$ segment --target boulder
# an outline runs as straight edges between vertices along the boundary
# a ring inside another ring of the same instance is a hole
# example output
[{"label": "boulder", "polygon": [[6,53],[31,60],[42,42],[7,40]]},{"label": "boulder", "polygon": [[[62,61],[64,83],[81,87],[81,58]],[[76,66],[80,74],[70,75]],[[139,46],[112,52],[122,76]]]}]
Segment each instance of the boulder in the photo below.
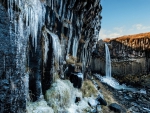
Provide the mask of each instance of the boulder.
[{"label": "boulder", "polygon": [[81,101],[81,98],[80,97],[76,97],[75,102],[76,103]]},{"label": "boulder", "polygon": [[100,95],[98,95],[97,100],[100,104],[101,105],[102,105],[106,106],[107,104],[106,100]]},{"label": "boulder", "polygon": [[125,112],[125,109],[123,108],[121,108],[123,107],[116,103],[111,103],[109,106],[110,110],[111,110],[118,113]]},{"label": "boulder", "polygon": [[71,73],[70,78],[71,83],[73,83],[73,86],[76,88],[81,88],[83,79],[83,74],[78,72],[74,72],[76,73]]}]

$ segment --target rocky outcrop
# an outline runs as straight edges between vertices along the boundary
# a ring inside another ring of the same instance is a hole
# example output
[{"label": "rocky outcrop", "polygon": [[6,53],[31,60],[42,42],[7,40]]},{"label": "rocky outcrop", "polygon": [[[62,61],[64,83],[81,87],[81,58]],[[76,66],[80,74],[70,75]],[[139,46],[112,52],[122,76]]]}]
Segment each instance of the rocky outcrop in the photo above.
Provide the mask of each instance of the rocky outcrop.
[{"label": "rocky outcrop", "polygon": [[0,73],[1,92],[0,96],[1,112],[12,112],[10,113],[19,112],[25,112],[26,106],[26,102],[30,97],[34,101],[43,98],[43,95],[50,86],[54,79],[56,74],[64,78],[64,72],[68,66],[68,64],[74,65],[76,70],[79,72],[80,70],[83,74],[86,70],[86,66],[90,64],[91,60],[91,54],[93,50],[98,33],[101,27],[100,24],[101,17],[100,14],[102,8],[100,4],[100,0],[87,0],[83,1],[75,0],[36,0],[0,0],[0,16],[2,17],[0,20],[0,54],[1,58]]},{"label": "rocky outcrop", "polygon": [[[26,39],[24,39],[20,40],[20,44],[24,43],[24,45],[22,45],[22,48],[19,48],[18,47],[18,43],[16,42],[14,29],[10,31],[11,28],[10,27],[11,22],[9,21],[9,17],[7,11],[7,9],[0,3],[0,46],[0,111],[1,113],[12,112],[24,112],[26,105],[26,93],[25,81],[27,80],[26,77],[26,66],[25,64],[27,60],[24,58],[26,51],[27,43]],[[18,49],[23,53],[21,54],[19,54],[19,53]],[[20,107],[16,106],[19,105]],[[21,67],[19,66],[22,65]],[[10,33],[11,31],[11,35]]]}]

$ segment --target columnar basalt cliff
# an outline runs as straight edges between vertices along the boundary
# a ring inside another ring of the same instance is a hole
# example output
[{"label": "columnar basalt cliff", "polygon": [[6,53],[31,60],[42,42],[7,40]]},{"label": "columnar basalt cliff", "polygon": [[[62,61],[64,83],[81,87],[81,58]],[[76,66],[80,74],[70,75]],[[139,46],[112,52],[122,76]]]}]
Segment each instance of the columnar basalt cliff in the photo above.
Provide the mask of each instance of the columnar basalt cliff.
[{"label": "columnar basalt cliff", "polygon": [[[124,76],[132,78],[134,78],[132,75],[136,76],[137,82],[137,84],[143,84],[142,80],[144,79],[140,78],[144,75],[148,75],[150,72],[150,51],[150,34],[149,32],[147,33],[143,33],[139,34],[131,35],[124,36],[112,39],[106,38],[108,39],[98,41],[97,46],[97,48],[93,54],[93,59],[92,63],[93,71],[98,72],[99,72],[104,75],[105,73],[105,60],[104,55],[105,57],[104,43],[107,43],[109,46],[111,56],[112,68],[112,76],[115,76],[121,78]],[[98,63],[100,65],[94,65]],[[127,80],[126,82],[128,82]],[[135,82],[134,80],[133,82]]]},{"label": "columnar basalt cliff", "polygon": [[100,15],[102,8],[100,4],[100,0],[34,0],[0,0],[0,41],[0,63],[1,61],[0,70],[0,107],[1,113],[9,112],[14,113],[20,113],[25,112],[26,106],[26,102],[30,97],[34,101],[44,97],[43,96],[57,75],[60,75],[60,78],[64,78],[64,72],[66,68],[69,64],[72,64],[79,68],[82,72],[84,74],[87,65],[89,65],[91,61],[91,54],[98,36],[99,31],[101,27],[100,24],[101,17]]}]

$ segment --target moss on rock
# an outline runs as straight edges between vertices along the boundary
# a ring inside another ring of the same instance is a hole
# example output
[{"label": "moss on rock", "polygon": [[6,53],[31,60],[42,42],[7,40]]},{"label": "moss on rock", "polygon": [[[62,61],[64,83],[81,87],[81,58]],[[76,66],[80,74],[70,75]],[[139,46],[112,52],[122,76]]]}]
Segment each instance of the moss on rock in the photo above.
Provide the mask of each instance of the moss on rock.
[{"label": "moss on rock", "polygon": [[95,87],[91,81],[89,80],[87,80],[83,82],[83,85],[81,89],[82,92],[84,97],[89,97],[93,95],[94,96],[98,95],[97,94],[97,91]]},{"label": "moss on rock", "polygon": [[50,106],[55,110],[53,111],[57,112],[57,110],[62,109],[64,109],[70,106],[72,99],[72,93],[73,85],[69,82],[71,81],[65,80],[56,80],[56,82],[52,84],[52,87],[48,90],[46,91],[45,98],[49,106]]}]

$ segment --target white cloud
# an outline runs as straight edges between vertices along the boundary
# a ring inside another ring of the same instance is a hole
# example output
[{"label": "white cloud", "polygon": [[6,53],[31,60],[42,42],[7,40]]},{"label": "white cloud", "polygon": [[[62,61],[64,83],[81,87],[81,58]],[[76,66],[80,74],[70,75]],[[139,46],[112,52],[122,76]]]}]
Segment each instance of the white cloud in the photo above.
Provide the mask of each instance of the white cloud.
[{"label": "white cloud", "polygon": [[109,30],[101,29],[99,35],[99,39],[112,38],[118,37],[122,35],[122,30],[121,30],[118,28],[114,28],[114,30],[110,31]]},{"label": "white cloud", "polygon": [[112,33],[108,35],[110,36],[108,37],[113,38],[121,36],[121,34],[117,33]]},{"label": "white cloud", "polygon": [[124,29],[124,27],[116,27],[112,29],[114,29],[114,30],[120,33],[123,33]]},{"label": "white cloud", "polygon": [[143,30],[150,29],[150,26],[145,26],[141,24],[136,24],[132,26],[134,28],[132,29]]},{"label": "white cloud", "polygon": [[110,38],[114,38],[125,35],[138,34],[139,33],[150,32],[150,26],[146,26],[142,24],[133,24],[135,25],[131,25],[131,27],[124,26],[120,27],[115,27],[110,30],[111,29],[107,30],[109,29],[103,29],[103,27],[100,31],[99,35],[99,39]]}]

